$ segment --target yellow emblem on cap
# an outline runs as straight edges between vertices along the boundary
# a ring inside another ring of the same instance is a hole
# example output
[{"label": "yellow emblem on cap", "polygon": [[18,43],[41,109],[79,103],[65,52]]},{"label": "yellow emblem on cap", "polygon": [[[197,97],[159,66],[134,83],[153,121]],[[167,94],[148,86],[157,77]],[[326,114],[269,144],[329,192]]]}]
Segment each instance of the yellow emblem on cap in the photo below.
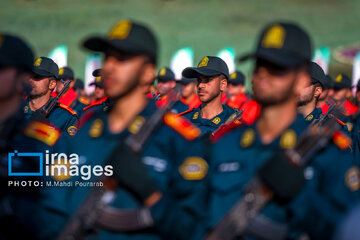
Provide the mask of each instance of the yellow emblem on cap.
[{"label": "yellow emblem on cap", "polygon": [[294,147],[296,143],[297,139],[297,137],[295,131],[291,129],[287,129],[282,135],[280,139],[280,146],[285,149],[289,149]]},{"label": "yellow emblem on cap", "polygon": [[58,73],[59,75],[63,75],[64,73],[64,68],[60,68]]},{"label": "yellow emblem on cap", "polygon": [[307,121],[311,121],[313,119],[313,115],[311,114],[312,115],[308,115],[305,120]]},{"label": "yellow emblem on cap", "polygon": [[335,82],[340,83],[342,80],[342,75],[340,74],[336,77]]},{"label": "yellow emblem on cap", "polygon": [[34,63],[34,67],[35,66],[37,67],[41,65],[42,59],[43,58],[37,58]]},{"label": "yellow emblem on cap", "polygon": [[253,143],[255,139],[255,131],[251,128],[250,128],[246,130],[243,134],[241,138],[240,143],[241,147],[245,148],[248,147],[253,144]]},{"label": "yellow emblem on cap", "polygon": [[203,67],[207,66],[209,59],[208,57],[206,57],[202,58],[202,59],[198,65],[198,67]]},{"label": "yellow emblem on cap", "polygon": [[159,73],[160,76],[164,76],[166,73],[166,68],[162,68]]},{"label": "yellow emblem on cap", "polygon": [[266,32],[262,40],[261,45],[266,48],[278,48],[278,49],[282,48],[284,43],[286,32],[283,26],[282,26],[278,24],[271,26]]},{"label": "yellow emblem on cap", "polygon": [[195,114],[194,114],[192,119],[194,119],[192,120],[198,119],[199,115],[199,112],[195,112]]},{"label": "yellow emblem on cap", "polygon": [[90,126],[89,134],[91,137],[96,138],[100,136],[103,130],[104,124],[102,120],[100,119],[96,119],[93,123],[91,127]]},{"label": "yellow emblem on cap", "polygon": [[238,73],[234,72],[230,75],[230,79],[235,79],[237,75],[237,74]]},{"label": "yellow emblem on cap", "polygon": [[179,172],[184,179],[189,180],[199,180],[203,179],[206,175],[208,170],[208,165],[206,161],[202,158],[198,157],[188,157],[184,161],[179,168]]},{"label": "yellow emblem on cap", "polygon": [[73,126],[70,126],[67,130],[67,131],[70,136],[74,136],[77,132],[77,127]]},{"label": "yellow emblem on cap", "polygon": [[141,116],[137,116],[134,120],[130,125],[128,128],[128,131],[133,134],[137,134],[145,122],[145,118]]},{"label": "yellow emblem on cap", "polygon": [[352,167],[346,172],[345,177],[345,182],[348,187],[351,191],[356,191],[360,189],[360,173],[358,168],[356,167]]},{"label": "yellow emblem on cap", "polygon": [[213,119],[212,122],[217,125],[221,122],[221,119],[218,117],[217,117]]},{"label": "yellow emblem on cap", "polygon": [[127,38],[130,32],[132,27],[132,23],[128,20],[123,20],[119,22],[115,25],[115,26],[110,32],[108,36],[109,39],[118,39],[122,40]]},{"label": "yellow emblem on cap", "polygon": [[95,82],[101,82],[101,76],[99,76],[95,78]]}]

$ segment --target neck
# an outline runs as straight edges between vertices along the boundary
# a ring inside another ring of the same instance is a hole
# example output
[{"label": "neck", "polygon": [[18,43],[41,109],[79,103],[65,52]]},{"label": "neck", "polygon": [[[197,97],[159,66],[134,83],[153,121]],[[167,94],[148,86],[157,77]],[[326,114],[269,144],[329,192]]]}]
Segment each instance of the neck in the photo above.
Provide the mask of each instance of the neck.
[{"label": "neck", "polygon": [[269,144],[275,139],[295,120],[297,116],[296,103],[296,99],[291,100],[293,101],[288,101],[283,103],[272,106],[265,106],[262,108],[262,112],[259,118],[256,123],[256,126],[259,132],[261,139],[264,144]]},{"label": "neck", "polygon": [[111,132],[116,134],[121,132],[129,125],[136,115],[142,111],[145,107],[147,103],[146,95],[143,92],[143,90],[138,88],[133,91],[125,96],[119,99],[115,102],[111,111],[109,114],[108,120],[109,124],[109,128]]},{"label": "neck", "polygon": [[298,107],[298,112],[300,112],[304,117],[308,116],[311,112],[313,112],[316,106],[315,101],[315,99],[312,100],[312,101],[305,105],[301,106]]},{"label": "neck", "polygon": [[221,102],[221,93],[220,95],[211,101],[206,103],[202,103],[201,108],[201,117],[205,119],[211,119],[219,114],[223,111],[223,108]]},{"label": "neck", "polygon": [[39,109],[43,106],[49,101],[51,93],[49,92],[43,96],[35,98],[29,98],[29,106],[32,111],[35,111]]},{"label": "neck", "polygon": [[183,97],[184,101],[188,104],[190,103],[195,94],[193,94],[189,96],[185,98],[186,97]]},{"label": "neck", "polygon": [[326,98],[323,100],[319,100],[316,105],[317,108],[320,108],[325,104]]},{"label": "neck", "polygon": [[21,103],[21,97],[17,96],[19,95],[14,95],[13,97],[5,101],[1,101],[0,104],[0,113],[1,111],[0,118],[0,122],[3,122],[18,111],[19,107]]}]

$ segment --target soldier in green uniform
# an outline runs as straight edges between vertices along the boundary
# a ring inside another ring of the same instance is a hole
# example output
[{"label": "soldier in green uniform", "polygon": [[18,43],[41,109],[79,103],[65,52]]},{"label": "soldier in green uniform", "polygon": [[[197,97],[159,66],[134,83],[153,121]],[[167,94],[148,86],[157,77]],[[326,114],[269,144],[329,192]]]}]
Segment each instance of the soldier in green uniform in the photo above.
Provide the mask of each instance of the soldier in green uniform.
[{"label": "soldier in green uniform", "polygon": [[[48,116],[41,118],[41,110],[49,101],[53,101],[53,98],[50,96],[56,85],[56,81],[58,77],[58,66],[52,59],[44,57],[40,57],[35,60],[33,68],[33,76],[30,78],[29,83],[31,87],[31,90],[27,99],[26,104],[24,107],[24,113],[28,119],[33,118],[40,118],[40,120],[44,120],[49,122],[56,126],[64,132],[72,136],[75,135],[77,129],[76,126],[78,119],[77,114],[70,108],[63,104],[57,102],[56,106],[52,109]],[[33,115],[35,111],[37,113]]]}]

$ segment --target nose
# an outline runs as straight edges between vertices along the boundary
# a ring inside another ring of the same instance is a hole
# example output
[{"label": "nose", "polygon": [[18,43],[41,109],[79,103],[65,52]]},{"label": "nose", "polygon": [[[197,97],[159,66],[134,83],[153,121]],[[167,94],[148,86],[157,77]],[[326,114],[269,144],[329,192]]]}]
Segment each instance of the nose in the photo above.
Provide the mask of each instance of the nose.
[{"label": "nose", "polygon": [[102,73],[105,77],[110,71],[111,73],[111,70],[116,62],[116,58],[112,56],[108,56],[105,60],[104,64],[102,68]]}]

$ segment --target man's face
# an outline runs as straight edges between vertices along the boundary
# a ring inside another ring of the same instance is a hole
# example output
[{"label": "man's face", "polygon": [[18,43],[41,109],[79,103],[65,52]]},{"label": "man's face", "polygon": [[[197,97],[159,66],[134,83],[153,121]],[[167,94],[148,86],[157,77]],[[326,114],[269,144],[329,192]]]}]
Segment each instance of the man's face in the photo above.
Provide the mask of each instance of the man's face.
[{"label": "man's face", "polygon": [[284,68],[273,64],[265,60],[257,59],[256,64],[254,71],[252,81],[253,79],[253,89],[254,97],[258,102],[264,106],[269,105],[275,105],[286,102],[292,98],[296,98],[299,93],[299,88],[303,89],[310,84],[310,79],[308,74],[301,74],[301,81],[295,81],[298,77],[300,80],[300,75],[298,75],[297,71]]},{"label": "man's face", "polygon": [[323,89],[323,90],[319,98],[319,101],[322,101],[326,100],[329,96],[330,89]]},{"label": "man's face", "polygon": [[110,98],[114,99],[119,98],[127,94],[140,85],[149,88],[153,81],[155,76],[155,65],[146,62],[146,58],[143,56],[137,56],[131,55],[117,51],[113,49],[109,49],[106,54],[104,65],[102,69],[102,74],[104,90],[106,95]]},{"label": "man's face", "polygon": [[49,93],[54,89],[55,85],[55,80],[51,80],[47,77],[43,77],[38,75],[34,75],[36,76],[32,76],[29,80],[29,82],[31,89],[30,94],[30,98],[36,98],[41,97]]},{"label": "man's face", "polygon": [[190,82],[192,83],[185,84],[181,84],[182,92],[182,97],[184,98],[188,98],[192,96],[192,95],[196,93],[196,83],[194,82]]},{"label": "man's face", "polygon": [[9,99],[11,96],[15,94],[18,88],[20,83],[18,79],[17,78],[17,71],[14,67],[10,67],[0,66],[0,86],[1,84],[0,91],[0,101]]},{"label": "man's face", "polygon": [[98,86],[95,87],[94,96],[96,100],[98,100],[105,97],[105,93],[104,89]]},{"label": "man's face", "polygon": [[198,91],[197,92],[200,100],[204,103],[210,102],[217,97],[220,96],[221,92],[226,88],[227,84],[227,83],[226,79],[219,75],[217,76],[211,76],[209,77],[200,75],[197,79],[197,87]]},{"label": "man's face", "polygon": [[334,93],[332,97],[339,103],[340,102],[344,99],[347,98],[348,94],[348,92],[351,90],[347,89],[338,89],[334,90]]},{"label": "man's face", "polygon": [[170,90],[175,87],[176,83],[175,81],[168,81],[158,80],[158,82],[156,86],[157,89],[160,95],[163,96],[169,93]]},{"label": "man's face", "polygon": [[244,94],[246,90],[245,86],[240,84],[241,85],[237,85],[230,83],[228,85],[227,91],[230,96],[236,96],[240,94]]},{"label": "man's face", "polygon": [[298,98],[298,106],[303,106],[309,103],[313,100],[314,96],[315,89],[314,85],[310,85],[310,86],[305,87],[301,92]]}]

